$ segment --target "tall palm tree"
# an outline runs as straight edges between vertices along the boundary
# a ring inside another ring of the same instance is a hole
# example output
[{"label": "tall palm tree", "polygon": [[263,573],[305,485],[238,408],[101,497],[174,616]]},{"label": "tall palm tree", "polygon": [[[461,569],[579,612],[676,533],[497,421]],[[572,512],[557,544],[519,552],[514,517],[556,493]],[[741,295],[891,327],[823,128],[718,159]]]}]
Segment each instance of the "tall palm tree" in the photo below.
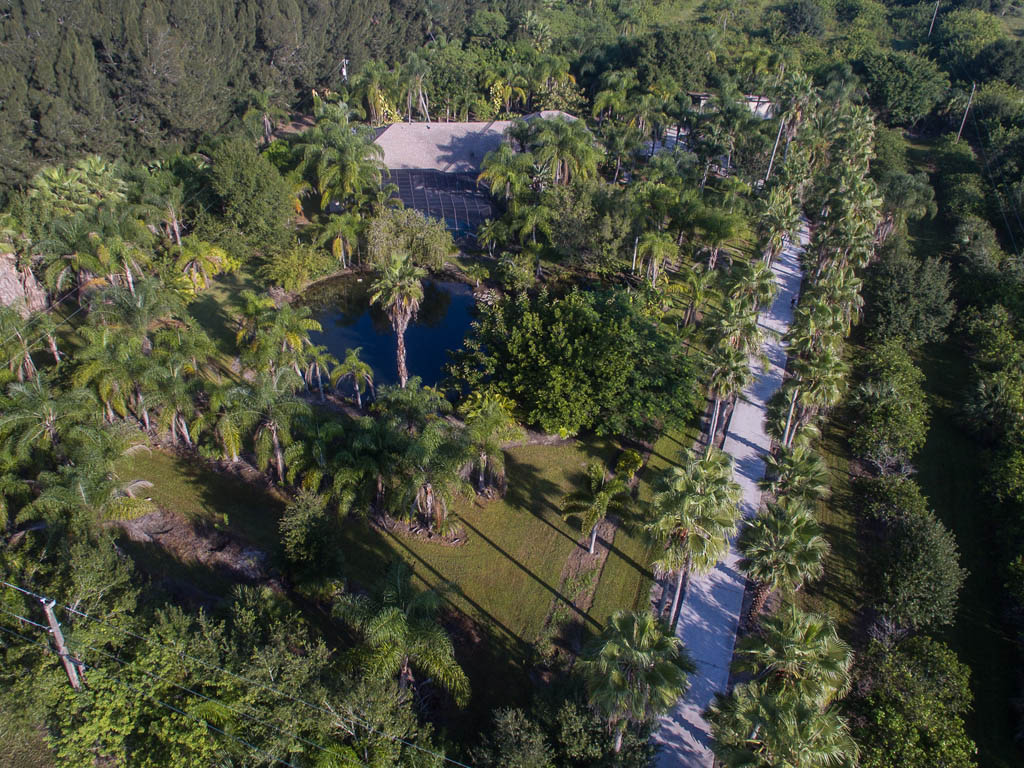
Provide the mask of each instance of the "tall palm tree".
[{"label": "tall palm tree", "polygon": [[0,436],[19,458],[31,458],[36,450],[52,449],[59,462],[66,456],[66,445],[81,429],[89,429],[97,423],[97,402],[88,391],[81,389],[59,391],[52,384],[48,375],[42,372],[29,381],[9,384],[5,397],[0,398]]},{"label": "tall palm tree", "polygon": [[374,388],[372,367],[360,359],[361,347],[353,349],[347,349],[345,357],[341,362],[332,369],[330,376],[332,386],[337,387],[341,380],[351,378],[355,390],[357,407],[362,410],[362,392],[368,388],[372,395]]},{"label": "tall palm tree", "polygon": [[638,613],[619,611],[610,618],[602,633],[586,647],[578,663],[586,682],[591,706],[605,719],[615,735],[615,751],[620,752],[624,733],[629,725],[650,722],[669,710],[684,693],[688,685],[688,675],[696,669],[680,642],[647,611]]},{"label": "tall palm tree", "polygon": [[681,600],[684,568],[676,566],[681,563],[696,573],[705,573],[713,569],[728,550],[729,540],[736,532],[740,515],[738,505],[741,495],[740,487],[732,480],[732,468],[728,454],[712,449],[707,455],[687,454],[682,464],[668,467],[658,479],[651,502],[652,520],[644,528],[669,552],[654,565],[661,572],[675,571],[677,576],[675,592],[669,618],[669,627],[674,625]]},{"label": "tall palm tree", "polygon": [[359,235],[362,228],[360,218],[353,213],[348,212],[340,214],[332,214],[318,219],[315,243],[323,247],[329,243],[331,252],[337,260],[343,270],[350,264],[349,254],[353,251],[353,245],[358,243]]},{"label": "tall palm tree", "polygon": [[397,362],[400,387],[405,388],[408,378],[406,363],[405,332],[410,322],[416,315],[424,294],[421,280],[426,276],[425,270],[416,266],[406,254],[399,252],[394,252],[389,260],[382,266],[378,277],[372,285],[370,294],[371,302],[380,305],[388,315],[397,338]]},{"label": "tall palm tree", "polygon": [[794,603],[789,603],[776,614],[765,619],[759,632],[746,635],[737,642],[737,669],[764,678],[770,688],[776,690],[791,690],[798,695],[824,706],[846,694],[850,686],[853,654],[848,644],[840,638],[831,619],[827,616],[800,611]]},{"label": "tall palm tree", "polygon": [[749,621],[756,620],[770,594],[777,589],[789,594],[809,582],[820,578],[824,573],[824,560],[829,551],[829,546],[811,512],[799,502],[791,501],[786,504],[779,503],[769,504],[766,510],[749,522],[739,537],[738,546],[743,556],[740,567],[756,585],[749,613]]},{"label": "tall palm tree", "polygon": [[781,251],[787,239],[794,238],[801,224],[800,209],[793,190],[782,185],[775,185],[770,190],[764,202],[764,209],[761,216],[760,225],[767,242],[764,258],[765,263],[770,266]]},{"label": "tall palm tree", "polygon": [[217,432],[229,452],[236,443],[232,441],[239,434],[252,433],[258,466],[265,470],[272,462],[278,479],[282,483],[286,481],[284,450],[292,441],[292,430],[296,422],[309,414],[309,406],[293,396],[295,391],[302,386],[302,378],[289,368],[282,368],[274,372],[260,372],[252,383],[240,384],[218,401],[225,411],[223,426]]},{"label": "tall palm tree", "polygon": [[268,88],[261,90],[251,90],[246,99],[246,108],[242,116],[242,121],[254,136],[262,138],[264,147],[268,146],[272,140],[274,131],[278,122],[288,119],[288,113],[277,104],[273,89]]},{"label": "tall palm tree", "polygon": [[180,244],[175,247],[175,261],[177,269],[187,277],[191,286],[193,294],[198,294],[207,287],[210,277],[231,268],[230,259],[226,251],[220,247],[199,239],[194,234],[181,239]]},{"label": "tall palm tree", "polygon": [[484,156],[477,182],[486,183],[495,195],[504,199],[512,211],[516,210],[519,200],[530,184],[534,170],[532,157],[527,153],[517,153],[507,142],[503,142],[497,149],[489,152]]},{"label": "tall palm tree", "polygon": [[524,435],[524,431],[516,422],[513,416],[514,403],[508,398],[495,393],[478,391],[469,395],[459,409],[465,420],[468,440],[477,456],[478,480],[478,491],[484,492],[487,473],[497,478],[500,484],[504,479],[504,453],[502,445],[509,441],[521,439]]},{"label": "tall palm tree", "polygon": [[736,279],[729,293],[730,298],[749,301],[754,309],[768,305],[774,298],[778,288],[774,274],[768,266],[761,262],[748,262],[737,270]]},{"label": "tall palm tree", "polygon": [[704,715],[711,725],[712,749],[718,762],[725,768],[855,768],[859,751],[846,723],[834,708],[823,709],[815,702],[788,691],[774,692],[766,680],[737,684],[729,695],[716,694],[716,700]]},{"label": "tall palm tree", "polygon": [[678,248],[671,234],[667,232],[648,232],[641,236],[638,245],[638,254],[642,261],[646,261],[647,266],[646,273],[652,287],[656,286],[660,269],[663,264],[672,260],[678,255]]},{"label": "tall palm tree", "polygon": [[457,704],[464,707],[470,696],[469,680],[455,659],[452,642],[436,617],[444,604],[444,597],[435,590],[416,590],[412,585],[412,572],[402,560],[392,563],[376,596],[345,594],[335,606],[335,613],[354,628],[364,639],[357,656],[369,674],[385,678],[398,678],[400,690],[404,691],[415,684],[415,672],[434,680],[452,694]]},{"label": "tall palm tree", "polygon": [[731,346],[720,346],[713,349],[713,364],[709,385],[709,393],[713,401],[713,411],[709,426],[707,451],[709,455],[713,449],[722,402],[741,392],[749,384],[753,375],[750,368],[748,356],[742,351]]},{"label": "tall palm tree", "polygon": [[590,538],[588,550],[590,554],[594,553],[596,542],[598,525],[611,514],[622,509],[628,496],[628,488],[624,479],[614,476],[609,479],[603,466],[598,463],[592,463],[587,466],[586,481],[584,487],[566,496],[562,501],[563,516],[578,516],[581,521],[581,528]]},{"label": "tall palm tree", "polygon": [[790,448],[781,447],[777,453],[770,453],[762,456],[766,466],[766,478],[760,484],[763,489],[770,492],[777,498],[797,501],[812,504],[827,498],[830,494],[828,467],[821,455],[808,445],[801,444]]},{"label": "tall palm tree", "polygon": [[736,247],[747,234],[747,221],[742,215],[711,207],[707,207],[700,216],[697,226],[701,234],[701,239],[708,253],[708,268],[714,271],[721,255]]}]

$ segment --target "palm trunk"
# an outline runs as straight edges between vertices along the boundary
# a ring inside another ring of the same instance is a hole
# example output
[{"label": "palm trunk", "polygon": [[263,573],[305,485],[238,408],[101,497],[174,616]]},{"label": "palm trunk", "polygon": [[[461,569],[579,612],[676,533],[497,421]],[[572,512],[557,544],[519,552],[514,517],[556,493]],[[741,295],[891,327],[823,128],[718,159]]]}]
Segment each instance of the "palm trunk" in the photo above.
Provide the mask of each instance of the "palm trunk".
[{"label": "palm trunk", "polygon": [[315,371],[318,389],[321,403],[325,401],[325,396],[320,367],[319,364],[315,364]]},{"label": "palm trunk", "polygon": [[717,396],[714,400],[713,412],[709,431],[708,446],[706,455],[710,455],[713,448],[717,429],[721,400]]},{"label": "palm trunk", "polygon": [[677,573],[676,585],[669,617],[669,627],[674,629],[675,624],[678,618],[678,613],[681,608],[683,584],[686,568],[681,568]]},{"label": "palm trunk", "polygon": [[621,752],[622,746],[624,729],[624,725],[620,725],[616,731],[614,745],[614,752],[617,754]]},{"label": "palm trunk", "polygon": [[791,441],[790,434],[790,430],[793,418],[796,400],[799,392],[799,387],[795,387],[791,400],[783,436],[783,445],[788,448]]},{"label": "palm trunk", "polygon": [[177,414],[174,418],[178,421],[180,432],[186,443],[191,448],[193,444],[188,431],[188,426],[184,418]]},{"label": "palm trunk", "polygon": [[51,354],[56,364],[61,363],[61,356],[57,346],[56,338],[51,334],[47,334],[47,340]]},{"label": "palm trunk", "polygon": [[663,588],[657,611],[657,616],[659,619],[663,616],[670,592],[669,585],[666,583]]},{"label": "palm trunk", "polygon": [[479,461],[478,485],[480,492],[483,492],[485,487],[484,483],[485,477],[485,471],[487,463],[487,454],[481,451]]},{"label": "palm trunk", "polygon": [[397,329],[397,364],[400,387],[405,389],[408,379],[408,373],[406,363],[406,350],[404,336],[405,328]]},{"label": "palm trunk", "polygon": [[354,378],[354,385],[356,396],[358,410],[362,410],[361,392],[358,380]]},{"label": "palm trunk", "polygon": [[275,457],[276,466],[280,482],[284,483],[285,479],[283,453],[280,444],[276,428],[271,425],[270,430]]},{"label": "palm trunk", "polygon": [[589,554],[594,554],[598,532],[598,523],[596,523],[592,529],[590,539],[589,550]]},{"label": "palm trunk", "polygon": [[752,626],[757,620],[764,607],[771,592],[770,586],[762,582],[758,582],[754,591],[751,604],[748,615],[748,625]]}]

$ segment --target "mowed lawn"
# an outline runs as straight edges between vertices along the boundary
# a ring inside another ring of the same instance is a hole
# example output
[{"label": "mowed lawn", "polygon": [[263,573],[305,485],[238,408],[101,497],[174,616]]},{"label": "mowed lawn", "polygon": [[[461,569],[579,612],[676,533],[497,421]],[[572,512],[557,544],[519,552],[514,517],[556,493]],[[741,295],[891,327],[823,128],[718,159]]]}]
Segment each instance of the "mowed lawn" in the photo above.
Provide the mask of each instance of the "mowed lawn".
[{"label": "mowed lawn", "polygon": [[[621,451],[614,442],[595,439],[554,446],[521,446],[507,452],[508,491],[503,498],[488,501],[462,500],[457,509],[468,539],[463,546],[445,546],[378,530],[355,516],[342,522],[342,553],[346,575],[359,587],[372,587],[396,557],[408,562],[419,584],[443,588],[450,604],[474,621],[474,628],[461,628],[460,658],[473,683],[476,704],[489,707],[525,702],[534,655],[533,646],[555,601],[572,602],[561,590],[561,572],[581,536],[577,522],[563,520],[558,506],[563,496],[577,487],[589,462],[598,461],[611,466]],[[162,507],[176,511],[195,523],[219,528],[267,552],[270,568],[278,563],[278,521],[285,502],[280,494],[216,472],[201,463],[154,450],[126,458],[118,469],[124,479],[145,479],[155,484],[146,493]],[[636,528],[623,527],[618,531],[587,616],[578,616],[591,633],[598,631],[614,611],[643,606],[651,585],[649,544]],[[192,563],[178,562],[158,546],[128,546],[151,577],[187,582],[204,593],[226,595],[232,586],[228,577]]]},{"label": "mowed lawn", "polygon": [[1014,740],[1015,720],[1010,701],[1020,694],[1014,672],[1019,662],[1012,637],[1007,634],[1002,617],[1006,595],[1001,568],[996,558],[1002,550],[981,487],[988,469],[980,446],[957,425],[957,412],[969,381],[969,367],[960,349],[951,342],[930,348],[920,363],[926,374],[926,387],[933,414],[926,444],[917,458],[918,480],[937,516],[955,533],[961,556],[961,565],[970,571],[960,597],[956,623],[942,634],[963,662],[971,666],[971,685],[974,696],[974,711],[967,716],[968,729],[979,747],[979,764],[988,768],[1011,768],[1024,762]]}]

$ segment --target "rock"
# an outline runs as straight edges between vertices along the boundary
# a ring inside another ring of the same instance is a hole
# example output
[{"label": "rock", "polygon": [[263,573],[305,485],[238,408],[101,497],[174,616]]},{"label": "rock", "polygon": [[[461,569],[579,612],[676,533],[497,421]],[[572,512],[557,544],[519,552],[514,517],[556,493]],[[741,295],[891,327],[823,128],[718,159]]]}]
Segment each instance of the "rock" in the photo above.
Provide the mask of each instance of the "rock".
[{"label": "rock", "polygon": [[47,307],[47,298],[46,294],[30,270],[18,267],[15,254],[0,254],[0,305],[16,307],[23,317],[27,317],[30,313],[40,311]]}]

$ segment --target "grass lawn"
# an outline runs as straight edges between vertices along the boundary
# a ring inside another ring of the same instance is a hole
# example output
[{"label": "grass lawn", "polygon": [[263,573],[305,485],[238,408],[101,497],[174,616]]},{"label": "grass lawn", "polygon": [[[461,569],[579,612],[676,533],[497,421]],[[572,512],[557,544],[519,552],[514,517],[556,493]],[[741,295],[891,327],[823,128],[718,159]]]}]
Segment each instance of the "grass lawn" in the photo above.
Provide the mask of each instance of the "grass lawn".
[{"label": "grass lawn", "polygon": [[[450,604],[476,621],[478,636],[460,644],[461,661],[473,681],[474,705],[466,718],[488,717],[491,707],[524,702],[531,688],[529,676],[534,658],[532,647],[554,600],[572,603],[560,590],[561,571],[581,534],[577,527],[562,520],[557,507],[562,496],[574,488],[589,461],[613,462],[619,450],[616,444],[599,439],[558,446],[521,446],[508,451],[506,461],[510,488],[503,498],[482,504],[466,500],[458,507],[469,541],[461,547],[447,547],[380,531],[355,518],[345,521],[342,536],[343,558],[347,574],[359,585],[371,586],[397,556],[408,561],[421,584],[446,587]],[[277,547],[277,521],[284,502],[280,496],[231,477],[217,474],[200,463],[184,460],[156,450],[126,458],[118,469],[125,479],[147,479],[155,484],[147,493],[162,507],[176,511],[195,522],[223,528],[268,553],[272,567]],[[617,534],[588,615],[580,617],[591,631],[598,631],[612,612],[643,604],[650,587],[648,544],[643,538],[622,528]],[[129,550],[144,561],[145,570],[154,577],[184,581],[209,594],[225,595],[231,586],[230,577],[195,564],[179,562],[156,546],[129,545]]]},{"label": "grass lawn", "polygon": [[1014,741],[1014,720],[1009,701],[1018,694],[1014,672],[1019,663],[1012,638],[1006,634],[1001,617],[1005,592],[999,568],[993,559],[998,532],[992,528],[980,487],[987,466],[977,443],[956,425],[956,408],[964,396],[964,386],[968,380],[968,362],[957,347],[950,343],[930,348],[921,365],[927,376],[926,385],[933,413],[928,438],[917,460],[918,481],[939,518],[955,533],[961,555],[961,564],[970,572],[960,597],[957,621],[943,637],[971,669],[971,684],[974,695],[974,712],[967,717],[968,728],[979,749],[979,764],[988,768],[1009,768],[1023,763]]},{"label": "grass lawn", "polygon": [[806,588],[799,596],[799,604],[805,610],[821,613],[831,617],[844,638],[851,640],[854,634],[856,617],[864,601],[863,584],[859,568],[860,559],[859,544],[856,534],[856,520],[852,508],[852,480],[845,422],[842,418],[833,418],[825,425],[818,449],[828,464],[832,497],[818,505],[816,517],[832,549],[825,561],[825,574],[822,579]]}]

